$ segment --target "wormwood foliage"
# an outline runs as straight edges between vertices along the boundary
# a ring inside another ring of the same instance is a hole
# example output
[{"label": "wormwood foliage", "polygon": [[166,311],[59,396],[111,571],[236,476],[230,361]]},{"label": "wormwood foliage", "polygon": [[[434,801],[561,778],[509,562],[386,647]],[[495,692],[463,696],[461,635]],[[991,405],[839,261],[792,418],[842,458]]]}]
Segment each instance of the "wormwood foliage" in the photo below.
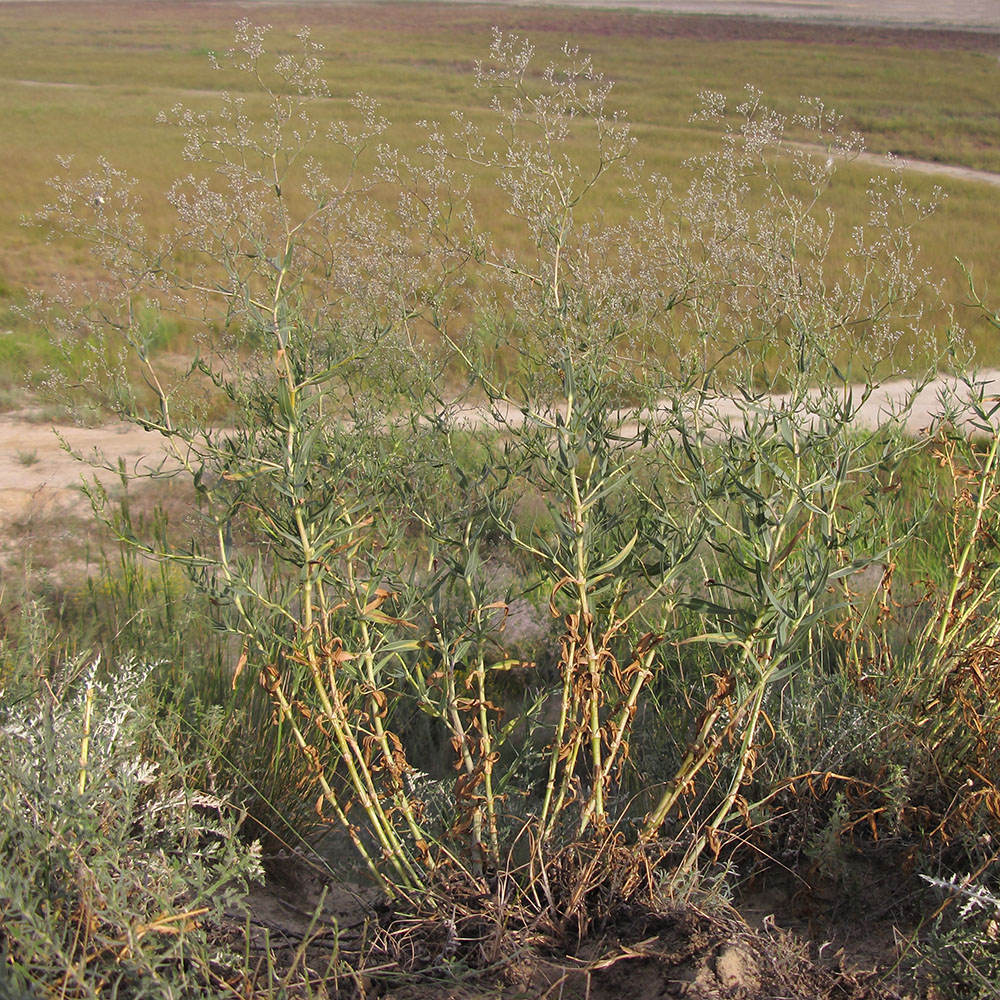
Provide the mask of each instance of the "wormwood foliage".
[{"label": "wormwood foliage", "polygon": [[[646,175],[625,115],[609,107],[612,85],[575,48],[538,70],[528,42],[498,33],[475,76],[486,110],[424,125],[426,140],[416,151],[391,149],[377,104],[358,94],[345,121],[331,122],[320,47],[303,31],[300,51],[266,57],[265,30],[242,21],[221,70],[254,81],[269,109],[258,119],[233,95],[212,115],[175,108],[162,118],[182,133],[192,170],[166,193],[178,220],[169,234],[146,235],[130,182],[107,163],[57,178],[45,222],[90,243],[109,278],[84,298],[69,288],[51,315],[54,330],[91,353],[77,380],[103,406],[161,436],[169,454],[157,475],[186,477],[196,494],[201,527],[186,549],[138,535],[126,515],[114,523],[128,545],[181,566],[211,601],[218,627],[236,637],[232,684],[260,683],[271,696],[275,725],[308,764],[316,810],[388,896],[434,907],[437,888],[549,915],[550,927],[585,931],[591,916],[648,890],[653,866],[669,852],[682,872],[723,847],[728,830],[751,815],[744,791],[759,763],[770,693],[816,667],[816,648],[854,576],[904,540],[882,531],[893,472],[914,445],[903,433],[909,401],[869,435],[855,429],[856,415],[905,343],[937,344],[913,302],[925,284],[910,230],[931,208],[912,199],[898,178],[871,184],[869,217],[852,231],[848,268],[831,269],[826,255],[838,222],[824,204],[839,159],[860,147],[820,102],[806,102],[796,125],[810,127],[823,155],[784,143],[785,121],[752,89],[732,112],[718,95],[704,95],[700,117],[718,129],[718,151],[692,162],[684,179]],[[181,366],[154,353],[149,317],[174,311],[203,318],[199,352]],[[482,198],[501,198],[523,236],[515,252],[476,223]],[[660,694],[677,683],[678,652],[701,653],[712,668],[690,679],[685,708],[667,715]],[[511,638],[523,610],[552,619],[552,646],[527,657]],[[643,728],[667,734],[677,751],[659,771],[644,753]],[[606,224],[597,195],[629,208],[626,224]],[[223,426],[206,419],[219,396],[226,400]]]},{"label": "wormwood foliage", "polygon": [[0,996],[204,996],[224,992],[224,973],[239,957],[208,934],[243,897],[250,881],[262,879],[258,845],[246,847],[237,836],[239,813],[221,796],[200,788],[195,779],[203,761],[182,758],[170,732],[159,729],[149,709],[148,669],[127,661],[115,665],[113,677],[100,676],[97,663],[69,662],[62,675],[11,700],[0,715],[0,855],[5,859],[0,881]]}]

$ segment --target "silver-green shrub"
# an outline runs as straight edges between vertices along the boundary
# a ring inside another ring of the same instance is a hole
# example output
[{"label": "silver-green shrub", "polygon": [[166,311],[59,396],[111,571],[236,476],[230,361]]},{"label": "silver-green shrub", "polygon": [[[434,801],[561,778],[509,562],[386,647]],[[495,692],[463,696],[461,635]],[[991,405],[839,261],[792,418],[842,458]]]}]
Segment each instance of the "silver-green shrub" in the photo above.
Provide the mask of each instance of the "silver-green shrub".
[{"label": "silver-green shrub", "polygon": [[110,673],[82,660],[65,664],[61,676],[43,682],[34,693],[3,704],[0,721],[0,991],[4,996],[129,997],[195,997],[227,994],[222,980],[239,958],[221,935],[209,936],[208,929],[219,927],[226,909],[238,914],[249,882],[263,878],[257,846],[243,844],[237,835],[241,815],[224,798],[194,783],[206,761],[187,757],[160,725],[148,683],[149,668],[135,662],[119,662]]},{"label": "silver-green shrub", "polygon": [[997,979],[1000,974],[1000,898],[987,886],[996,886],[992,863],[986,872],[944,879],[924,875],[920,876],[937,890],[946,894],[947,908],[939,907],[933,925],[922,941],[919,950],[919,957],[928,976],[940,996],[951,999],[987,1000],[996,996]]}]

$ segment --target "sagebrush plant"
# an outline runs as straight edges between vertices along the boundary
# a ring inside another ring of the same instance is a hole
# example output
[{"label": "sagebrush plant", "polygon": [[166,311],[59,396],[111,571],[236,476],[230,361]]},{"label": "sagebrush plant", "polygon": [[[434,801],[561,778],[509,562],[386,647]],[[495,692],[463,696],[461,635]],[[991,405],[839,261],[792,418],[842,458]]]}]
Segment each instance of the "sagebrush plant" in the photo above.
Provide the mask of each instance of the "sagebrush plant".
[{"label": "sagebrush plant", "polygon": [[919,958],[939,996],[943,998],[972,998],[986,1000],[997,995],[997,978],[1000,973],[1000,898],[988,886],[995,886],[995,853],[989,863],[974,874],[944,878],[922,876],[932,887],[945,894],[950,907],[939,909],[933,925],[919,949]]},{"label": "sagebrush plant", "polygon": [[225,975],[240,962],[239,948],[208,932],[222,924],[226,911],[239,912],[249,881],[262,879],[258,845],[245,845],[237,834],[241,816],[222,794],[194,784],[205,764],[176,733],[160,724],[149,688],[150,667],[124,659],[105,671],[96,660],[69,659],[51,676],[18,676],[5,683],[0,730],[0,855],[4,860],[0,881],[0,987],[5,996],[55,995],[68,997],[127,996],[206,996],[226,993]]},{"label": "sagebrush plant", "polygon": [[[116,526],[128,545],[182,567],[211,601],[217,626],[238,638],[231,684],[261,683],[273,700],[274,722],[311,770],[316,814],[335,824],[385,893],[427,906],[440,882],[462,878],[475,899],[493,891],[554,913],[582,932],[595,899],[604,907],[641,889],[641,863],[667,852],[665,822],[684,817],[683,867],[691,869],[750,808],[743,795],[762,754],[759,733],[774,686],[813,666],[817,643],[852,575],[888,555],[905,536],[882,532],[894,469],[915,444],[902,433],[908,408],[928,371],[914,374],[914,393],[872,434],[854,428],[856,413],[908,344],[935,358],[941,345],[914,303],[927,284],[910,231],[932,208],[911,198],[898,176],[872,183],[870,216],[852,230],[849,267],[832,269],[826,257],[837,221],[824,202],[839,158],[861,147],[819,102],[807,102],[794,127],[811,129],[823,156],[784,143],[785,122],[753,89],[732,113],[718,95],[704,95],[701,117],[720,129],[720,151],[692,162],[685,190],[643,172],[625,114],[610,108],[611,84],[573,47],[536,73],[530,43],[498,32],[477,73],[495,128],[458,114],[450,127],[429,121],[419,150],[392,150],[376,103],[358,94],[351,121],[327,123],[321,49],[304,30],[299,51],[266,59],[263,29],[242,21],[221,66],[260,87],[270,112],[252,120],[239,97],[225,96],[216,115],[176,108],[163,118],[182,130],[193,172],[169,190],[177,227],[157,239],[145,234],[130,182],[110,164],[58,178],[45,222],[90,243],[110,278],[84,298],[68,287],[55,305],[54,330],[91,355],[76,379],[99,403],[162,437],[167,456],[157,474],[190,478],[204,528],[186,549],[138,534],[126,516]],[[540,602],[560,624],[555,678],[510,653],[503,632],[513,603]],[[713,648],[714,677],[691,680],[701,707],[657,716],[661,686],[683,648]],[[201,316],[199,351],[182,367],[152,351],[158,315]],[[524,235],[517,251],[502,245],[476,223],[484,185],[495,184]],[[671,774],[647,774],[635,729],[643,717],[684,745]],[[415,711],[428,719],[456,774],[448,804],[441,804],[442,767],[408,734]],[[481,566],[496,551],[518,564],[523,586],[499,585]],[[597,196],[632,206],[629,223],[606,225]],[[511,669],[529,677],[520,707],[501,696]],[[227,400],[225,427],[206,421],[209,398]],[[525,529],[526,499],[539,517]]]}]

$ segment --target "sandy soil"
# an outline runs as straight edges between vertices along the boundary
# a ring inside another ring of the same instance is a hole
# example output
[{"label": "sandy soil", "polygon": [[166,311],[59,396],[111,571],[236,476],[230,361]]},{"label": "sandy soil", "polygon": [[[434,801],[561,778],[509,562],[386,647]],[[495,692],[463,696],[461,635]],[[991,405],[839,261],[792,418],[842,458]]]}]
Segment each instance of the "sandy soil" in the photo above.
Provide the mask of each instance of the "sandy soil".
[{"label": "sandy soil", "polygon": [[[789,894],[777,890],[753,897],[763,918],[748,917],[714,900],[709,911],[685,904],[650,906],[630,904],[586,941],[574,942],[545,921],[527,934],[511,918],[501,930],[483,919],[494,903],[483,896],[469,909],[459,897],[449,910],[451,933],[446,936],[439,912],[414,919],[379,905],[373,892],[348,884],[330,884],[321,871],[293,865],[283,867],[267,888],[250,893],[250,952],[257,956],[270,947],[279,970],[294,961],[319,970],[328,962],[330,942],[338,932],[340,956],[355,968],[387,966],[404,972],[385,1000],[466,1000],[488,996],[500,1000],[531,997],[600,1000],[756,1000],[902,1000],[887,982],[893,974],[875,972],[896,954],[891,925],[865,924],[865,933],[887,932],[889,940],[867,950],[846,947],[831,924],[824,921],[822,940],[812,942],[808,922],[787,915]],[[434,974],[447,947],[458,962],[481,968],[484,954],[510,956],[508,963],[450,990]],[[807,905],[808,886],[799,880],[800,905]]]},{"label": "sandy soil", "polygon": [[[170,467],[163,439],[126,424],[87,427],[41,421],[28,414],[6,414],[0,417],[0,539],[7,530],[8,540],[16,548],[19,543],[13,541],[29,523],[45,523],[53,530],[61,523],[73,534],[80,534],[80,523],[86,524],[92,516],[90,502],[83,491],[83,485],[96,479],[112,491],[118,482],[118,475],[99,464],[115,469],[120,458],[132,475],[145,475]],[[14,553],[8,544],[6,548],[9,557]]]}]

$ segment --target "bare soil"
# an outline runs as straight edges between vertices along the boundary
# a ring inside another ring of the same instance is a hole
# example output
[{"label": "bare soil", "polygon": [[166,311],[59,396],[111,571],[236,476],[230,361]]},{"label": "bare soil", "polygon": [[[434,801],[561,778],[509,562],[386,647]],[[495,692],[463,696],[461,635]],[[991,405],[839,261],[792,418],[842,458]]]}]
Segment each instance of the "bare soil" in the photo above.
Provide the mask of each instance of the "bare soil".
[{"label": "bare soil", "polygon": [[149,474],[166,459],[161,438],[124,423],[90,427],[42,420],[28,412],[0,415],[0,527],[11,520],[44,508],[50,515],[61,511],[76,516],[88,512],[89,505],[80,488],[96,478],[107,488],[113,488],[117,477],[114,472],[89,465],[88,460],[115,466],[122,459],[131,473]]},{"label": "bare soil", "polygon": [[[580,942],[534,928],[515,929],[497,924],[488,899],[479,913],[452,904],[415,916],[379,904],[371,893],[350,885],[331,885],[300,869],[286,872],[283,880],[251,894],[251,954],[262,955],[268,946],[280,969],[296,961],[318,978],[324,974],[335,935],[349,976],[340,971],[342,996],[380,996],[389,1000],[562,998],[566,1000],[681,1000],[834,1000],[896,1000],[904,995],[893,984],[898,929],[889,922],[853,927],[857,948],[844,947],[843,936],[852,936],[852,927],[839,933],[826,921],[818,921],[816,934],[794,917],[795,905],[781,887],[765,894],[754,892],[738,910],[717,899],[625,907]],[[465,970],[462,982],[454,981],[456,970]],[[482,961],[493,954],[501,961]]]}]

